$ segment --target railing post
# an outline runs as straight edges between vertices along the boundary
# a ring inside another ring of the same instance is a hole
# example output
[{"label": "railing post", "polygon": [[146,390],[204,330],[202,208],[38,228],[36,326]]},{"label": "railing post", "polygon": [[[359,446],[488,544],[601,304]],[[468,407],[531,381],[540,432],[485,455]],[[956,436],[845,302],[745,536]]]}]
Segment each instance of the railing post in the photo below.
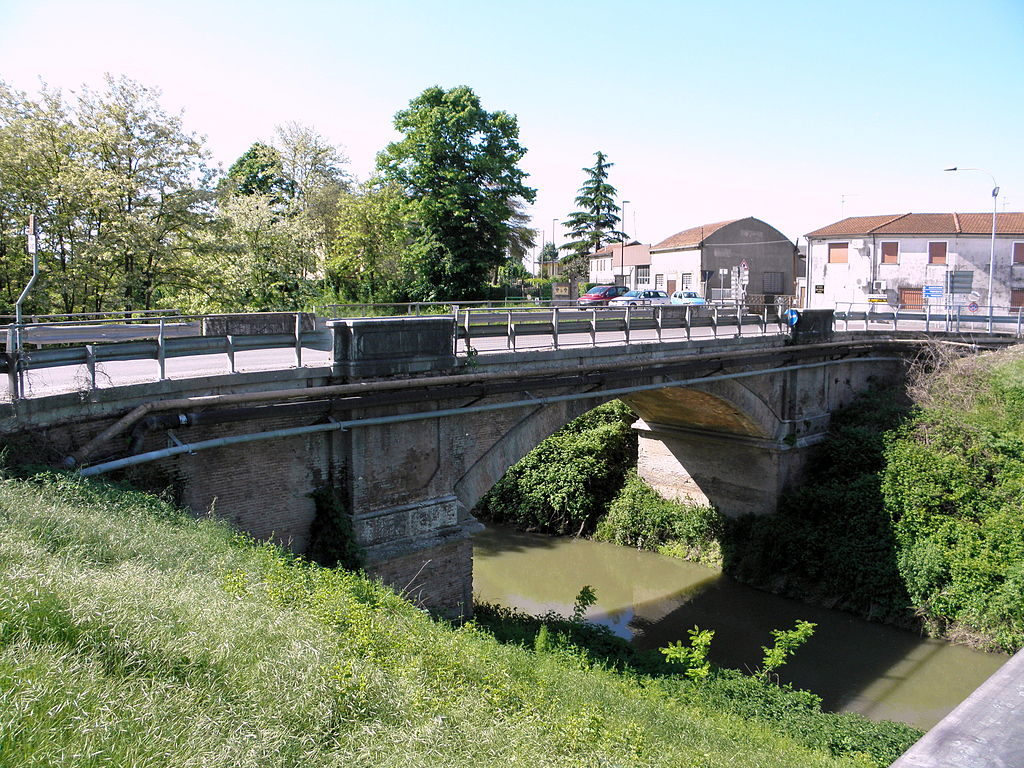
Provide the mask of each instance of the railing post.
[{"label": "railing post", "polygon": [[926,333],[930,332],[930,305],[926,303],[925,308],[925,325],[926,323],[925,331]]},{"label": "railing post", "polygon": [[165,322],[162,316],[159,322],[159,330],[157,342],[157,357],[159,373],[159,380],[166,380],[165,357]]},{"label": "railing post", "polygon": [[295,362],[296,368],[302,368],[302,347],[301,343],[302,339],[302,316],[300,312],[296,312],[295,315],[294,332],[295,350]]},{"label": "railing post", "polygon": [[738,302],[735,306],[736,317],[737,327],[737,338],[742,337],[742,326],[744,309],[743,305]]},{"label": "railing post", "polygon": [[556,351],[559,347],[559,307],[555,306],[552,310],[553,346]]},{"label": "railing post", "polygon": [[632,305],[627,304],[625,308],[624,323],[624,342],[629,345],[631,326],[631,315]]},{"label": "railing post", "polygon": [[507,347],[515,352],[515,330],[512,311],[508,309],[507,342]]},{"label": "railing post", "polygon": [[718,304],[712,306],[712,320],[713,334],[714,338],[718,339]]},{"label": "railing post", "polygon": [[592,346],[596,346],[597,322],[597,309],[592,307],[591,312],[591,328]]},{"label": "railing post", "polygon": [[658,342],[662,342],[663,318],[663,311],[664,307],[661,305],[657,305],[654,307],[655,313],[656,329]]},{"label": "railing post", "polygon": [[235,363],[235,352],[233,335],[226,335],[226,351],[229,363],[230,370],[231,374],[236,372]]},{"label": "railing post", "polygon": [[688,304],[685,308],[684,323],[685,323],[686,337],[687,341],[691,341],[691,311],[692,307]]},{"label": "railing post", "polygon": [[1018,315],[1017,322],[1016,337],[1021,337],[1021,315],[1022,309],[1018,307]]},{"label": "railing post", "polygon": [[94,345],[85,345],[86,357],[86,365],[90,383],[90,389],[96,389],[96,362]]},{"label": "railing post", "polygon": [[20,355],[16,352],[7,351],[6,355],[8,360],[8,369],[9,387],[12,401],[19,399],[22,394],[20,384]]}]

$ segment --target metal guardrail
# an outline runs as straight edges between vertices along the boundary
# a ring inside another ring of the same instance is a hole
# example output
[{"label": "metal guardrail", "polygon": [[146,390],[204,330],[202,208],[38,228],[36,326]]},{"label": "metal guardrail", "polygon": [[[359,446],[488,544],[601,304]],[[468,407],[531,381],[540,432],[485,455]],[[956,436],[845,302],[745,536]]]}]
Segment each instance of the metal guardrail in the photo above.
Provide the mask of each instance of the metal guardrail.
[{"label": "metal guardrail", "polygon": [[554,349],[559,349],[560,337],[571,334],[590,334],[591,345],[597,345],[599,333],[622,333],[625,344],[629,342],[633,331],[656,330],[658,342],[666,329],[684,329],[688,341],[694,328],[710,326],[716,339],[722,328],[733,329],[741,335],[745,326],[756,325],[762,334],[767,334],[769,325],[781,332],[785,330],[785,323],[775,305],[764,305],[757,307],[706,305],[651,305],[647,303],[620,307],[513,309],[503,310],[453,308],[456,319],[456,342],[464,344],[467,352],[472,350],[472,339],[506,337],[508,349],[515,351],[517,338],[521,336],[551,336]]},{"label": "metal guardrail", "polygon": [[[73,365],[86,366],[90,390],[97,387],[97,363],[113,361],[152,360],[157,363],[159,380],[166,379],[166,359],[207,354],[226,354],[231,372],[236,372],[235,355],[238,351],[293,348],[296,367],[302,367],[302,345],[321,335],[314,331],[303,330],[303,313],[288,313],[293,317],[291,333],[202,335],[174,336],[168,335],[166,317],[157,317],[149,339],[97,343],[87,343],[81,346],[57,346],[53,348],[29,351],[15,348],[0,356],[0,373],[7,373],[11,399],[18,399],[24,396],[25,390],[23,377],[26,371]],[[61,323],[45,324],[47,328],[63,327]],[[102,330],[102,326],[93,326],[95,334]],[[22,330],[41,327],[37,324],[33,326],[24,326]]]},{"label": "metal guardrail", "polygon": [[944,307],[929,305],[858,304],[850,303],[838,305],[834,314],[837,330],[839,322],[843,323],[842,330],[851,330],[850,323],[863,324],[863,329],[868,330],[873,325],[891,325],[893,330],[900,330],[900,324],[921,323],[925,332],[938,331],[950,332],[977,331],[980,325],[989,333],[1008,333],[1020,338],[1024,329],[1024,308],[995,306],[991,315],[985,310],[989,308],[973,304]]}]

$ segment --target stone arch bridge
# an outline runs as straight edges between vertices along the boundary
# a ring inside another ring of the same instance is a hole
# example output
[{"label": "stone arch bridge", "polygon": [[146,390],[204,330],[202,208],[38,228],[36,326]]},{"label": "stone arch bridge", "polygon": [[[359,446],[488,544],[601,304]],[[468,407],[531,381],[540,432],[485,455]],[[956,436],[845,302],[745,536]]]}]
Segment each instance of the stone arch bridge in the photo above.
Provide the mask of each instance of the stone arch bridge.
[{"label": "stone arch bridge", "polygon": [[29,440],[68,467],[89,475],[110,471],[135,472],[175,486],[183,503],[200,514],[211,509],[254,536],[274,538],[303,553],[330,519],[321,502],[326,491],[349,516],[368,571],[432,609],[453,616],[471,610],[473,506],[512,464],[565,423],[603,402],[621,396],[639,413],[640,474],[664,495],[708,501],[727,515],[773,513],[780,491],[799,480],[809,451],[826,434],[831,413],[875,381],[899,378],[921,342],[888,334],[847,334],[796,344],[787,336],[668,342],[455,357],[451,317],[336,321],[333,366],[160,382],[22,400],[0,407],[0,429],[8,441]]}]

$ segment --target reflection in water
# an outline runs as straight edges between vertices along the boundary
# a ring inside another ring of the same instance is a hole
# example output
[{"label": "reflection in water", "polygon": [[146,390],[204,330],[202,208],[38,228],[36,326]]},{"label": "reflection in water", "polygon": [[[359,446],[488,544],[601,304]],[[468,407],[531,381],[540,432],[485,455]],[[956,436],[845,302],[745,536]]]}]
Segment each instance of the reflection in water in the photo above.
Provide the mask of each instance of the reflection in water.
[{"label": "reflection in water", "polygon": [[586,614],[589,621],[606,625],[618,635],[649,649],[686,637],[687,630],[695,625],[716,631],[710,655],[721,666],[755,670],[762,656],[761,646],[771,644],[771,629],[791,628],[799,618],[818,623],[815,634],[780,671],[780,680],[816,692],[829,710],[859,712],[871,718],[901,720],[921,728],[930,728],[1008,659],[1004,655],[982,653],[852,617],[845,613],[811,606],[746,587],[712,569],[653,554],[604,543],[530,535],[491,526],[474,539],[474,587],[478,600],[512,606],[536,615],[551,610],[569,616],[581,586],[592,585],[599,601]]}]

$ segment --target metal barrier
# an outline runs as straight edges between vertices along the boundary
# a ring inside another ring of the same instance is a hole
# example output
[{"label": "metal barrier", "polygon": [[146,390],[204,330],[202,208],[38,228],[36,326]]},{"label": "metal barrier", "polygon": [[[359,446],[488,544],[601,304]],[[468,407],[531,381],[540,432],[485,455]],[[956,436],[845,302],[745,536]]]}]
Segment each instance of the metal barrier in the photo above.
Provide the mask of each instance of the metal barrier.
[{"label": "metal barrier", "polygon": [[835,317],[837,322],[842,321],[844,330],[851,330],[851,322],[869,331],[873,325],[894,329],[954,332],[968,331],[977,332],[982,325],[985,332],[1010,334],[1019,338],[1023,334],[1024,308],[1016,307],[994,306],[990,315],[987,307],[974,303],[951,306],[921,305],[904,305],[843,303],[836,306]]}]

